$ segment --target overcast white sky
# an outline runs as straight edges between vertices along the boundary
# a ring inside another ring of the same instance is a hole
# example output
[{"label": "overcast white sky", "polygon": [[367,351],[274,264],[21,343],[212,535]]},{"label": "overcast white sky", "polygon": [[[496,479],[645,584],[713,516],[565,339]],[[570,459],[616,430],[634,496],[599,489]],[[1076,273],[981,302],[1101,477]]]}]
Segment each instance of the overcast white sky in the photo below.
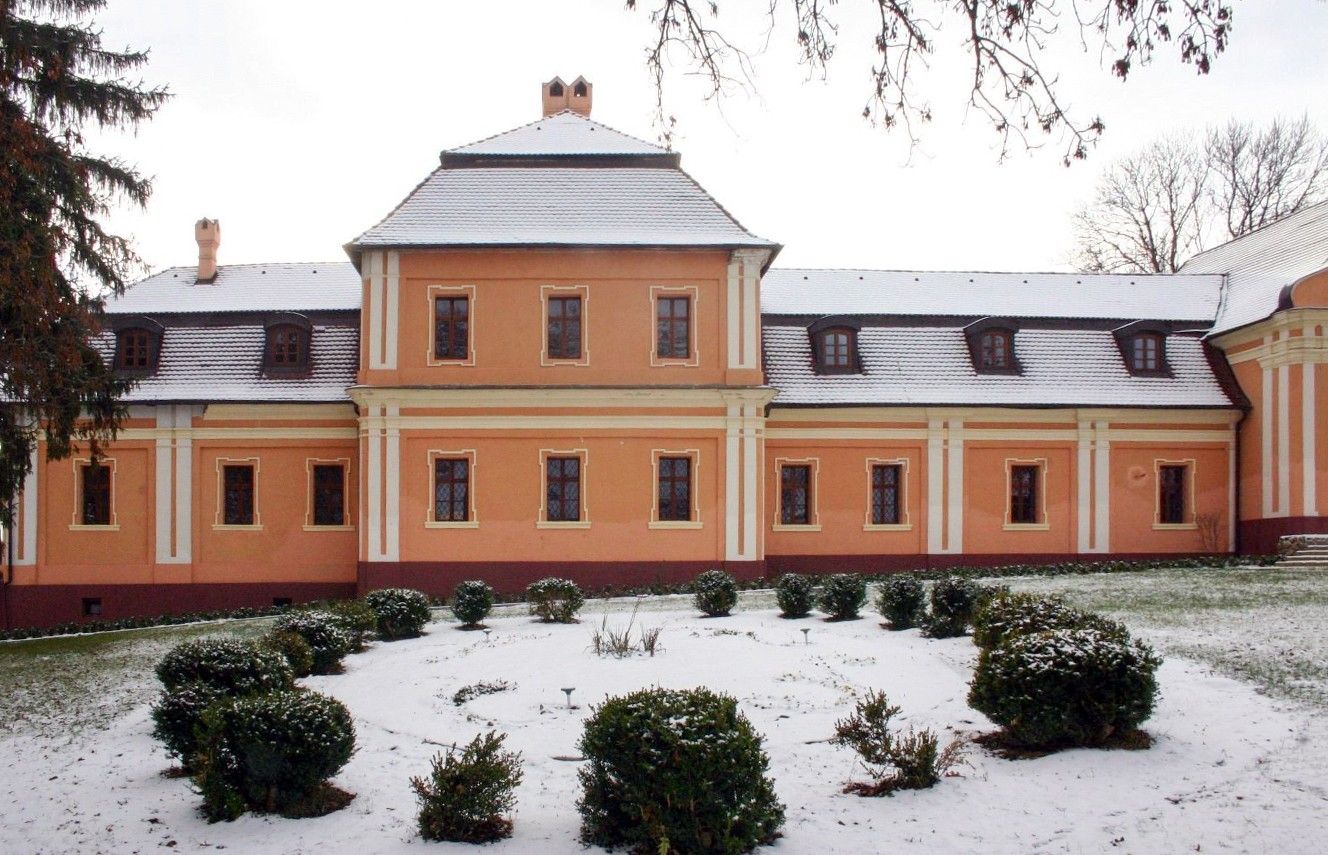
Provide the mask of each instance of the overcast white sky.
[{"label": "overcast white sky", "polygon": [[[621,0],[474,0],[467,2],[258,0],[112,0],[100,19],[109,45],[151,48],[147,80],[169,85],[176,97],[136,135],[96,141],[98,150],[120,153],[156,180],[147,212],[118,212],[111,225],[131,235],[151,268],[195,262],[192,222],[203,215],[223,221],[223,263],[344,260],[342,245],[378,220],[436,166],[438,152],[539,118],[539,83],[584,74],[595,85],[593,117],[626,132],[653,140],[653,91],[643,60],[650,29],[643,12],[627,12]],[[873,53],[867,36],[847,13],[829,81],[807,80],[785,27],[764,40],[763,0],[720,0],[725,23],[755,52],[756,92],[734,94],[718,106],[703,101],[694,85],[675,74],[670,95],[684,167],[752,231],[785,244],[780,266],[1025,270],[1064,269],[1071,245],[1070,215],[1091,194],[1099,168],[1158,134],[1201,127],[1236,116],[1260,121],[1303,113],[1328,130],[1328,4],[1317,0],[1237,0],[1233,43],[1209,77],[1199,77],[1166,45],[1155,62],[1122,84],[1099,65],[1096,52],[1062,50],[1063,97],[1105,119],[1108,133],[1086,162],[1064,168],[1059,141],[999,163],[995,134],[982,115],[966,111],[965,69],[952,47],[960,36],[944,32],[925,89],[936,116],[912,154],[904,135],[871,127],[860,117]],[[844,13],[867,3],[842,0]]]}]

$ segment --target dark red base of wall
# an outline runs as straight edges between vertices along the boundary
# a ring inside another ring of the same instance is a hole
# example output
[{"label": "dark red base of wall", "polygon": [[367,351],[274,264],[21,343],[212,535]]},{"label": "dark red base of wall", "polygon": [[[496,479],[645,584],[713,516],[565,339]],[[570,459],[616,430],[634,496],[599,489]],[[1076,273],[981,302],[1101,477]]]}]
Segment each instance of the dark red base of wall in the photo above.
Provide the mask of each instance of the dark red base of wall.
[{"label": "dark red base of wall", "polygon": [[1308,534],[1328,534],[1328,517],[1285,517],[1278,518],[1243,521],[1239,523],[1239,531],[1241,550],[1243,554],[1271,554],[1276,552],[1278,538],[1285,535]]},{"label": "dark red base of wall", "polygon": [[689,581],[702,570],[720,568],[745,581],[766,576],[766,562],[565,562],[410,562],[388,563],[360,562],[359,567],[359,594],[387,586],[413,588],[439,598],[450,598],[457,584],[464,580],[483,579],[501,593],[520,593],[530,583],[549,576],[570,578],[587,590],[681,585]]},{"label": "dark red base of wall", "polygon": [[1097,562],[1202,557],[1202,553],[1121,553],[1097,554],[1065,553],[1003,554],[961,554],[939,555],[918,554],[884,555],[800,555],[768,556],[766,564],[770,575],[774,576],[785,572],[818,573],[858,572],[872,574],[943,570],[957,568],[1010,566],[1015,565],[1047,565],[1061,563],[1091,564]]},{"label": "dark red base of wall", "polygon": [[[0,603],[5,629],[52,626],[60,623],[106,621],[130,617],[145,617],[247,608],[266,608],[274,605],[274,600],[287,599],[295,603],[324,599],[353,598],[356,592],[353,583],[238,583],[231,584],[53,585],[9,585],[0,590]],[[101,615],[83,616],[84,598],[100,598]]]}]

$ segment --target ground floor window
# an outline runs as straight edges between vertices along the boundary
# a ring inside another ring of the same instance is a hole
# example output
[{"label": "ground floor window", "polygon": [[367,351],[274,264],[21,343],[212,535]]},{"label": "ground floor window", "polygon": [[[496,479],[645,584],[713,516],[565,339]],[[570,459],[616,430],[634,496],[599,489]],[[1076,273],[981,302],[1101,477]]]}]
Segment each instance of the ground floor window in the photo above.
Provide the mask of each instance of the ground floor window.
[{"label": "ground floor window", "polygon": [[1159,466],[1158,473],[1159,497],[1159,522],[1163,524],[1184,524],[1187,520],[1186,495],[1186,483],[1188,479],[1187,466],[1182,464],[1168,464]]},{"label": "ground floor window", "polygon": [[106,526],[111,524],[111,493],[112,487],[111,470],[108,466],[98,463],[89,463],[81,466],[81,486],[80,519],[81,525],[98,526]]},{"label": "ground floor window", "polygon": [[690,521],[692,517],[692,459],[686,456],[660,456],[658,460],[657,488],[658,492],[658,520],[663,521]]},{"label": "ground floor window", "polygon": [[545,498],[546,520],[550,522],[575,522],[581,520],[581,457],[548,456],[545,461],[546,494]]},{"label": "ground floor window", "polygon": [[468,458],[434,458],[434,522],[464,522],[469,519],[471,466]]},{"label": "ground floor window", "polygon": [[872,494],[871,519],[873,525],[899,525],[902,517],[901,506],[902,464],[874,464],[871,469],[872,483]]},{"label": "ground floor window", "polygon": [[782,525],[808,525],[811,521],[811,466],[804,464],[783,465],[780,470],[780,519]]},{"label": "ground floor window", "polygon": [[345,500],[345,467],[340,464],[316,464],[313,468],[313,524],[317,526],[342,526],[346,525]]},{"label": "ground floor window", "polygon": [[255,467],[251,464],[228,464],[223,466],[223,524],[230,526],[251,526],[255,524]]},{"label": "ground floor window", "polygon": [[1013,465],[1010,469],[1009,517],[1012,524],[1039,524],[1039,495],[1040,465]]}]

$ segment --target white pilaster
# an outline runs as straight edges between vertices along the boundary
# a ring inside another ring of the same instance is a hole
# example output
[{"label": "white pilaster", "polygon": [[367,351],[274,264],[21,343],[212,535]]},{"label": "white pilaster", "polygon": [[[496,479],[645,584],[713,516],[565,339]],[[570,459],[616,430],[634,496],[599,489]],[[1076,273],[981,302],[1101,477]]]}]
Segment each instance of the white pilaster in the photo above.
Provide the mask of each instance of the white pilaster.
[{"label": "white pilaster", "polygon": [[725,313],[727,321],[726,328],[727,364],[730,369],[737,368],[741,365],[740,335],[741,321],[741,261],[736,252],[730,259],[727,268]]},{"label": "white pilaster", "polygon": [[180,563],[190,563],[192,559],[192,534],[193,526],[192,503],[193,494],[192,487],[193,461],[192,456],[192,429],[193,407],[177,407],[176,426],[179,433],[175,443],[175,555]]},{"label": "white pilaster", "polygon": [[927,550],[929,554],[938,554],[943,552],[943,540],[944,518],[943,514],[944,470],[943,443],[941,421],[934,419],[929,421],[928,432],[928,454],[927,473],[928,479]]},{"label": "white pilaster", "polygon": [[725,469],[725,559],[731,561],[740,560],[742,551],[739,521],[740,510],[739,489],[742,461],[740,450],[740,432],[739,421],[741,410],[740,405],[732,403],[727,405],[726,420]]},{"label": "white pilaster", "polygon": [[742,368],[753,369],[759,367],[758,354],[758,342],[760,333],[759,300],[758,292],[760,267],[765,257],[764,253],[758,255],[746,254],[742,255]]},{"label": "white pilaster", "polygon": [[397,366],[400,288],[400,277],[399,268],[400,254],[396,251],[390,251],[386,253],[387,261],[385,288],[385,317],[383,327],[383,351],[381,357],[381,368],[394,370]]},{"label": "white pilaster", "polygon": [[21,526],[14,564],[27,566],[36,565],[39,513],[39,498],[38,491],[39,473],[38,466],[42,462],[36,442],[30,456],[30,471],[25,479],[21,494]]},{"label": "white pilaster", "polygon": [[757,551],[758,506],[757,497],[757,467],[761,465],[758,453],[758,439],[757,420],[759,416],[759,408],[752,406],[744,406],[744,423],[742,431],[743,505],[742,554],[743,560],[754,560],[758,558]]},{"label": "white pilaster", "polygon": [[192,443],[190,435],[192,424],[192,409],[186,405],[160,405],[155,414],[158,433],[156,440],[155,491],[155,561],[159,564],[186,564],[191,562],[192,504]]},{"label": "white pilaster", "polygon": [[367,464],[364,468],[367,488],[367,494],[365,503],[367,512],[366,529],[366,560],[371,561],[382,561],[384,553],[382,535],[382,505],[383,493],[382,448],[380,424],[383,407],[369,407],[369,422],[365,432]]},{"label": "white pilaster", "polygon": [[399,415],[399,407],[387,407],[385,413],[391,421],[385,432],[385,479],[386,485],[384,531],[384,554],[382,560],[394,562],[400,560],[399,532],[400,528],[400,431],[395,425],[395,421]]},{"label": "white pilaster", "polygon": [[1286,516],[1290,514],[1291,495],[1290,472],[1290,366],[1285,364],[1278,367],[1278,386],[1277,390],[1278,424],[1277,440],[1278,500],[1277,516]]},{"label": "white pilaster", "polygon": [[1093,551],[1103,553],[1110,552],[1110,510],[1111,490],[1110,467],[1110,442],[1107,438],[1109,423],[1105,421],[1095,422],[1095,438],[1093,474],[1094,480],[1094,532]]},{"label": "white pilaster", "polygon": [[368,317],[363,320],[362,329],[367,332],[369,369],[381,369],[385,367],[382,363],[383,338],[384,290],[382,271],[382,255],[377,252],[366,252],[362,260],[362,268],[368,294]]},{"label": "white pilaster", "polygon": [[[1261,496],[1262,518],[1273,517],[1273,474],[1274,390],[1274,375],[1271,368],[1263,367],[1261,374],[1262,385],[1260,415],[1261,455]],[[1271,342],[1271,337],[1265,337],[1265,347]]]},{"label": "white pilaster", "polygon": [[[1316,377],[1317,365],[1313,362],[1301,363],[1302,377],[1302,447],[1303,469],[1303,504],[1302,515],[1307,516],[1317,516],[1317,480],[1318,476],[1316,455],[1317,433],[1316,390]],[[1311,330],[1306,329],[1306,336],[1311,335]]]},{"label": "white pilaster", "polygon": [[1077,499],[1076,507],[1077,549],[1078,553],[1089,553],[1092,549],[1092,489],[1094,477],[1092,454],[1092,434],[1091,423],[1081,420],[1077,424],[1077,460],[1076,467]]},{"label": "white pilaster", "polygon": [[964,443],[962,429],[963,421],[953,420],[948,422],[947,451],[948,456],[947,469],[948,486],[947,493],[948,517],[947,528],[946,551],[950,553],[963,553],[964,509]]}]

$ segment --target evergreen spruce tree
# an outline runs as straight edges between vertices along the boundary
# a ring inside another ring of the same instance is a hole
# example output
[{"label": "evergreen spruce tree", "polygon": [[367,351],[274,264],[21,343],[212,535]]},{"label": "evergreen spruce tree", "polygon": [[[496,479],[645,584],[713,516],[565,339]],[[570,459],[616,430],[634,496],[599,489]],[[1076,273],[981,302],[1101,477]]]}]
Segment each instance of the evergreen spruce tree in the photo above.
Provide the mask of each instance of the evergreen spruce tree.
[{"label": "evergreen spruce tree", "polygon": [[90,18],[106,0],[0,0],[0,523],[12,524],[13,500],[31,466],[31,450],[44,437],[48,459],[66,458],[77,446],[98,457],[104,444],[114,438],[123,411],[117,400],[129,387],[101,359],[90,343],[99,326],[104,295],[123,292],[125,279],[139,262],[127,240],[106,232],[100,221],[117,201],[145,204],[151,184],[123,161],[87,152],[82,128],[132,128],[152,116],[169,95],[164,88],[150,88],[125,76],[146,63],[147,52],[107,49]]}]

